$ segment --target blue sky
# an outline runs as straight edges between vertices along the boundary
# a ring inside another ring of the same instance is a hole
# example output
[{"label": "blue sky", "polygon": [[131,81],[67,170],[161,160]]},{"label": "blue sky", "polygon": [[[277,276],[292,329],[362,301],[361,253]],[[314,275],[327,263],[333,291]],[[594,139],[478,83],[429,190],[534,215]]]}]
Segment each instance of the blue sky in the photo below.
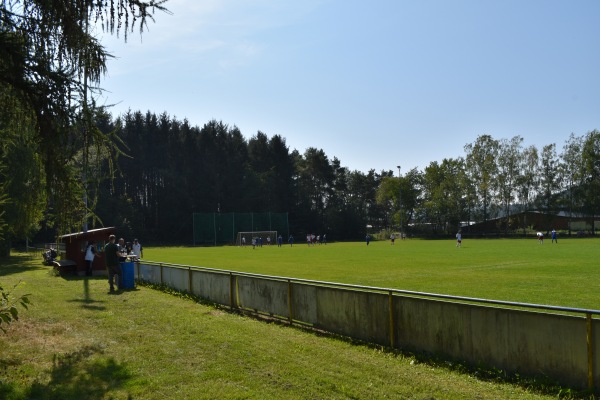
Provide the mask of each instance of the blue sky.
[{"label": "blue sky", "polygon": [[600,0],[395,0],[358,1],[354,0],[171,0],[166,4],[173,15],[158,14],[142,37],[131,33],[128,41],[98,32],[108,50],[115,56],[101,85],[106,91],[100,102],[113,105],[113,116],[129,110],[162,113],[201,126],[212,118],[238,127],[248,140],[260,130],[270,137],[277,134],[285,138],[288,146],[302,153],[309,147],[321,148],[330,158],[337,157],[349,170],[396,170],[423,169],[432,161],[464,156],[464,145],[487,133],[498,139],[522,135],[526,146],[556,143],[559,151],[570,134],[582,135],[600,126]]}]

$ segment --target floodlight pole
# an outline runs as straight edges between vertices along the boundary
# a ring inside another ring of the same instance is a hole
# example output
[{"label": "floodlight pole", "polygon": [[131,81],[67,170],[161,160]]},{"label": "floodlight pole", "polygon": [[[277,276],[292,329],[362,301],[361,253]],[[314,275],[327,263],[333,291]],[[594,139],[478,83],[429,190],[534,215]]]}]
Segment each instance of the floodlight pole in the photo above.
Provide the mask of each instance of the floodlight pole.
[{"label": "floodlight pole", "polygon": [[401,166],[399,165],[396,167],[398,168],[399,176],[398,175],[399,183],[399,199],[398,203],[399,203],[400,223],[400,239],[403,239],[402,230],[402,224],[403,220],[402,213],[402,207],[401,188]]}]

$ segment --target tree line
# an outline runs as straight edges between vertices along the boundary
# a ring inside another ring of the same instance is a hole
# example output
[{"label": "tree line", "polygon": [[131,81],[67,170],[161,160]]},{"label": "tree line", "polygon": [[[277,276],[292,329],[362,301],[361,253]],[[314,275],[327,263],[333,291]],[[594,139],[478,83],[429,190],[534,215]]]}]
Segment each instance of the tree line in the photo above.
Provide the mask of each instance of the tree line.
[{"label": "tree line", "polygon": [[366,233],[400,231],[416,234],[450,234],[468,221],[483,221],[500,216],[505,216],[504,232],[508,232],[510,215],[515,212],[535,210],[552,213],[562,210],[593,215],[597,213],[600,164],[600,132],[593,130],[582,136],[570,135],[559,152],[555,144],[524,147],[522,137],[495,139],[489,135],[481,135],[475,141],[464,146],[465,155],[431,162],[422,171],[415,168],[399,176],[393,170],[361,172],[344,167],[336,157],[331,158],[321,149],[311,147],[302,152],[290,149],[281,135],[270,136],[260,131],[247,140],[237,127],[213,119],[200,127],[190,125],[187,120],[180,121],[165,114],[130,112],[114,120],[108,113],[99,113],[100,129],[113,133],[122,140],[123,150],[118,158],[114,176],[109,178],[107,161],[103,162],[94,179],[98,179],[96,213],[100,225],[117,227],[128,237],[139,237],[152,242],[188,244],[192,241],[192,214],[210,212],[289,212],[290,231],[301,238],[308,233],[327,234],[330,240],[355,240],[364,238]]},{"label": "tree line", "polygon": [[[510,225],[511,217],[515,212],[538,211],[548,214],[555,214],[561,211],[581,216],[588,216],[594,232],[594,217],[598,212],[600,198],[598,196],[600,164],[600,131],[593,130],[582,136],[570,135],[559,150],[555,143],[545,145],[540,149],[533,145],[524,148],[522,136],[515,136],[509,139],[496,139],[489,135],[481,135],[475,141],[464,146],[464,156],[431,162],[423,171],[411,171],[408,181],[400,187],[401,199],[408,197],[411,202],[407,205],[400,204],[399,208],[406,216],[402,219],[428,228],[421,229],[435,233],[451,233],[461,226],[474,222],[485,222],[492,218],[502,218],[501,231],[508,234],[510,230],[521,229],[525,232],[528,226],[515,227]],[[393,194],[384,198],[393,205],[394,183],[386,182],[393,188],[383,192]],[[401,183],[407,179],[400,177]]]},{"label": "tree line", "polygon": [[377,203],[376,193],[383,176],[391,176],[391,172],[378,174],[371,170],[366,174],[343,167],[337,158],[330,159],[322,149],[308,148],[302,154],[288,147],[284,138],[278,134],[271,137],[260,131],[249,139],[245,138],[237,127],[214,120],[198,127],[163,114],[129,112],[112,121],[109,114],[103,114],[102,130],[115,132],[122,140],[123,151],[118,157],[115,174],[109,178],[107,161],[91,179],[98,179],[96,190],[91,196],[97,199],[95,208],[98,224],[118,227],[126,237],[137,236],[147,241],[188,244],[192,242],[192,213],[221,212],[288,212],[291,232],[297,235],[308,233],[327,233],[339,240],[353,240],[363,233],[369,220],[386,221],[386,205]]}]

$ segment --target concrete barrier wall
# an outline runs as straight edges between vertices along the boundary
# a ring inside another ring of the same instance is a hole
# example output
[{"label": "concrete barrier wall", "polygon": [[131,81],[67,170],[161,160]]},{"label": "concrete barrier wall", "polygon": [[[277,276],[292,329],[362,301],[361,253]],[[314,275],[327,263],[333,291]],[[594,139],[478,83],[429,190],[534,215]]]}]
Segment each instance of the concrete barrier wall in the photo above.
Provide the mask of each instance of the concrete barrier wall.
[{"label": "concrete barrier wall", "polygon": [[211,272],[192,270],[192,293],[205,299],[218,304],[226,305],[230,305],[230,275]]},{"label": "concrete barrier wall", "polygon": [[140,279],[147,282],[159,284],[161,283],[160,271],[160,267],[158,265],[150,264],[138,263],[137,269],[138,273],[137,279]]},{"label": "concrete barrier wall", "polygon": [[288,282],[254,278],[245,276],[236,277],[235,285],[237,306],[283,317],[289,317],[288,294],[289,293]]},{"label": "concrete barrier wall", "polygon": [[163,266],[162,277],[162,283],[172,288],[176,289],[180,291],[189,291],[189,270],[165,266]]},{"label": "concrete barrier wall", "polygon": [[[441,300],[432,295],[407,295],[403,292],[387,289],[348,287],[349,285],[331,284],[203,269],[139,263],[138,278],[150,282],[164,284],[182,291],[187,291],[216,303],[260,312],[311,325],[317,328],[358,339],[393,347],[434,354],[471,363],[534,376],[543,375],[575,388],[589,388],[589,375],[591,371],[595,390],[600,386],[600,319],[587,320],[583,311],[577,315],[564,315],[505,307]],[[587,339],[589,329],[591,333],[589,346]]]},{"label": "concrete barrier wall", "polygon": [[317,306],[317,287],[314,285],[293,283],[291,287],[292,319],[294,320],[303,322],[307,324],[316,326],[318,325]]},{"label": "concrete barrier wall", "polygon": [[[475,364],[488,365],[508,371],[553,377],[568,385],[583,388],[587,386],[588,358],[586,336],[586,321],[584,317],[560,315],[456,303],[426,299],[394,297],[395,332],[397,346],[433,353]],[[600,361],[596,353],[594,362],[597,367]]]},{"label": "concrete barrier wall", "polygon": [[390,345],[389,330],[390,326],[388,296],[384,294],[327,287],[317,287],[316,296],[317,319],[314,325],[319,328],[332,332],[379,344]]}]

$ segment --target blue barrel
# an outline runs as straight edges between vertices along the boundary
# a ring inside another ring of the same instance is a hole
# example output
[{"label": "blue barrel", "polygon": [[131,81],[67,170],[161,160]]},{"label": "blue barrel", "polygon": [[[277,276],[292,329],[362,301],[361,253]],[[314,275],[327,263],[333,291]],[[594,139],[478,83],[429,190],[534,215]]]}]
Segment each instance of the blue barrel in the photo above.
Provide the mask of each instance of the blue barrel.
[{"label": "blue barrel", "polygon": [[135,288],[134,273],[134,262],[121,262],[121,269],[122,273],[121,280],[121,289],[131,289]]}]

